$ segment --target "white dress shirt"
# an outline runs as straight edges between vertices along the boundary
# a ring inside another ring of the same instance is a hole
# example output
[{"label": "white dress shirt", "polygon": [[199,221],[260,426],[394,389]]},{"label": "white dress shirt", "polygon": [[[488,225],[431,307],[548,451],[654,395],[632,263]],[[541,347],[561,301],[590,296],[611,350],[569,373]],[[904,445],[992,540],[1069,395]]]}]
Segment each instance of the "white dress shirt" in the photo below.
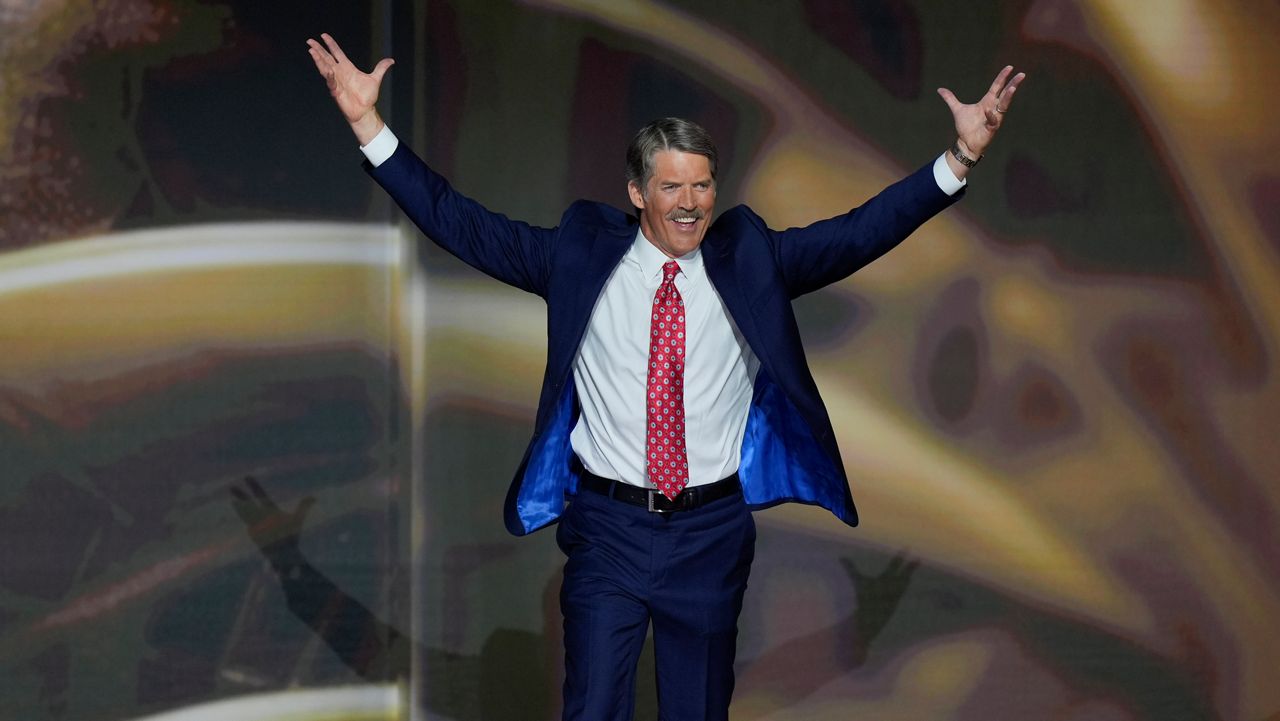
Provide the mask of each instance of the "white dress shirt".
[{"label": "white dress shirt", "polygon": [[[582,413],[570,437],[572,447],[586,469],[599,476],[649,488],[645,471],[647,366],[653,300],[662,279],[662,266],[670,259],[637,231],[635,240],[611,274],[595,306],[572,369]],[[684,302],[686,326],[684,389],[686,442],[690,486],[709,484],[736,472],[758,363],[706,275],[700,248],[690,253],[674,260],[681,266],[674,282]]]}]

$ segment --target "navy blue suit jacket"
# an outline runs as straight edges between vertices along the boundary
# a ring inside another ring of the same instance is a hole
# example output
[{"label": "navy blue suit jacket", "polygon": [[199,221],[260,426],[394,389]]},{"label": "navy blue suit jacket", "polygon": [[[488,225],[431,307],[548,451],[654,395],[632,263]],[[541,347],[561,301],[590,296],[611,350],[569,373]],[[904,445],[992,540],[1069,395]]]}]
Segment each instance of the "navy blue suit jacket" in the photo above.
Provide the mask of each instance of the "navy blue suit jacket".
[{"label": "navy blue suit jacket", "polygon": [[[853,527],[858,519],[830,420],[806,361],[790,300],[842,279],[883,254],[962,195],[949,196],[939,189],[929,164],[848,213],[801,228],[775,231],[746,206],[737,206],[720,215],[709,228],[701,246],[707,275],[761,364],[746,425],[739,470],[745,500],[754,510],[789,501],[820,505]],[[524,535],[557,521],[568,495],[575,494],[580,471],[568,439],[579,412],[571,367],[597,299],[606,281],[636,237],[636,219],[612,207],[588,201],[573,202],[555,228],[540,228],[504,217],[459,194],[402,142],[388,161],[366,169],[428,238],[485,274],[544,298],[548,309],[547,359],[533,436],[508,491],[504,512],[506,526],[514,535]]]}]

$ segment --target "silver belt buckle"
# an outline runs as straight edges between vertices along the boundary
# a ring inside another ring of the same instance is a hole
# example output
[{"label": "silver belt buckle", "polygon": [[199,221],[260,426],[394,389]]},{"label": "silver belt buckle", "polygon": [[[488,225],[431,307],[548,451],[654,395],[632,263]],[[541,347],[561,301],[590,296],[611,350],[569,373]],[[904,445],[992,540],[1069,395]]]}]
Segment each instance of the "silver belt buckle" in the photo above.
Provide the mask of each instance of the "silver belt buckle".
[{"label": "silver belt buckle", "polygon": [[646,489],[647,493],[647,511],[654,513],[669,513],[672,511],[665,509],[660,509],[655,507],[655,497],[661,493],[658,489],[654,488],[655,489]]}]

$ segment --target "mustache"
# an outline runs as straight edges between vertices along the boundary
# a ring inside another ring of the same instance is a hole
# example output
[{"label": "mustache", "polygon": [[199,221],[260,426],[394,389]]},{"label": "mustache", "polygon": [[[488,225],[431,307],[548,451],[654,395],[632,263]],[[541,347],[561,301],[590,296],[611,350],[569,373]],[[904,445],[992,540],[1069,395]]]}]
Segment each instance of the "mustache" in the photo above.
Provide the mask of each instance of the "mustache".
[{"label": "mustache", "polygon": [[668,220],[674,220],[680,217],[691,217],[695,220],[700,220],[704,218],[705,214],[703,210],[699,208],[695,208],[695,209],[687,211],[679,209],[675,209],[667,213],[665,217]]}]

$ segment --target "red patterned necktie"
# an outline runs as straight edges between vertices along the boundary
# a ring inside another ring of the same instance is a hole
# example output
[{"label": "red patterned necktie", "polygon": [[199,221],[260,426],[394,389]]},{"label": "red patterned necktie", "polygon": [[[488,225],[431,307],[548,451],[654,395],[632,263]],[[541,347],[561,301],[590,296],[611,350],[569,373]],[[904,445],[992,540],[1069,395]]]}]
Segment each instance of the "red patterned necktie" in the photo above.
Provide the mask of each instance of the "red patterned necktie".
[{"label": "red patterned necktie", "polygon": [[683,386],[685,355],[685,318],[683,302],[674,280],[680,269],[674,260],[663,265],[663,279],[653,301],[647,387],[647,440],[646,445],[648,478],[668,499],[675,499],[689,481],[684,422]]}]

